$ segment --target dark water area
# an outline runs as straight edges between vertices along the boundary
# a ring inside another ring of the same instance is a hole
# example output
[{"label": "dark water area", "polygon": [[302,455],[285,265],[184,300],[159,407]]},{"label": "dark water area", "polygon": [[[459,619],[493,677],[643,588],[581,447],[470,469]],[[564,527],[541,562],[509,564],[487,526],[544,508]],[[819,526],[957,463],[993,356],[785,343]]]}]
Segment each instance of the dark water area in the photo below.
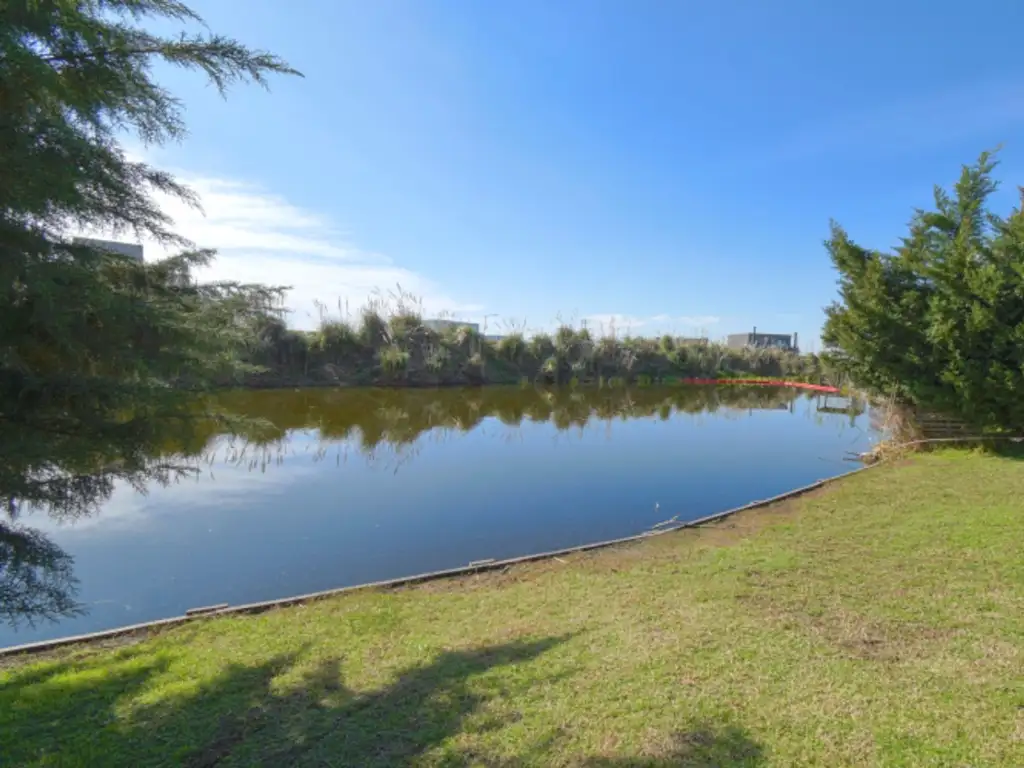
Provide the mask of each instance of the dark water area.
[{"label": "dark water area", "polygon": [[854,469],[844,458],[867,449],[873,440],[867,414],[840,398],[782,388],[681,386],[671,388],[550,390],[510,388],[425,390],[335,389],[225,393],[222,404],[233,412],[261,418],[273,426],[256,441],[231,440],[210,432],[198,476],[142,492],[120,486],[97,514],[61,522],[36,512],[22,521],[72,556],[81,616],[17,627],[0,624],[0,647],[104,629],[182,614],[187,609],[220,603],[241,604],[459,566],[487,558],[504,558],[640,533],[674,516],[685,522]]}]

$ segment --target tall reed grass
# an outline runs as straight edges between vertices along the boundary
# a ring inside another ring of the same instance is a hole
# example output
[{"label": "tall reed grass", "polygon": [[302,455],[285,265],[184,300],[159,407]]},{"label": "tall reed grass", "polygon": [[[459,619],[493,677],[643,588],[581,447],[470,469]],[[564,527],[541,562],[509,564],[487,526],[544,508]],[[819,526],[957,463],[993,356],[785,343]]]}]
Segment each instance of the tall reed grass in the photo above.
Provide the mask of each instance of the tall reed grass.
[{"label": "tall reed grass", "polygon": [[819,357],[772,349],[734,349],[715,342],[698,342],[670,335],[652,338],[619,334],[614,326],[593,331],[585,325],[561,324],[553,334],[527,334],[524,327],[512,325],[499,340],[490,340],[470,327],[458,326],[438,332],[423,324],[421,303],[399,289],[398,293],[378,294],[353,317],[346,311],[340,319],[322,309],[319,327],[313,332],[290,330],[280,319],[270,319],[258,330],[250,354],[251,361],[265,370],[248,383],[259,385],[340,384],[358,385],[387,384],[430,386],[457,384],[506,384],[527,381],[551,384],[586,384],[616,380],[624,383],[659,382],[690,377],[770,377],[823,382],[830,378]]}]

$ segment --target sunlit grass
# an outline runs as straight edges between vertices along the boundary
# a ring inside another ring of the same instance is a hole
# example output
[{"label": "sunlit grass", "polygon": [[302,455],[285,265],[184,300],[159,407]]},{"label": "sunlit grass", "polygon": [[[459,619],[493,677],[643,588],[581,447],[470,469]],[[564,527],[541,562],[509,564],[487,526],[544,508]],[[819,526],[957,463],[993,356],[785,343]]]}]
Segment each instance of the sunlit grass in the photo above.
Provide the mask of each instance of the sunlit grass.
[{"label": "sunlit grass", "polygon": [[464,579],[387,592],[367,592],[255,616],[194,623],[134,645],[56,656],[0,671],[0,765],[561,766],[733,766],[1024,766],[1024,463],[1014,458],[943,452],[868,471],[788,505],[746,514],[704,529],[657,537],[641,544]]}]

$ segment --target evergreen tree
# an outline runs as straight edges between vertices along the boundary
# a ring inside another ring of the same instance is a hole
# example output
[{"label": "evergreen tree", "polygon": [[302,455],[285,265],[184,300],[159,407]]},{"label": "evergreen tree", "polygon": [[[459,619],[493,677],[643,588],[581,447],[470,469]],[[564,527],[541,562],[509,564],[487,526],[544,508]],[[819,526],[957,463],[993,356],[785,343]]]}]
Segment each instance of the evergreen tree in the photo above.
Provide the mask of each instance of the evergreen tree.
[{"label": "evergreen tree", "polygon": [[[0,499],[10,522],[25,507],[40,507],[61,515],[78,515],[104,501],[118,479],[138,485],[168,479],[188,466],[155,462],[162,444],[179,439],[209,414],[202,403],[203,393],[245,371],[240,355],[254,321],[273,312],[281,291],[263,286],[196,282],[192,272],[214,256],[179,237],[153,197],[159,191],[196,205],[194,195],[170,175],[127,156],[118,140],[127,133],[150,145],[178,139],[185,133],[181,104],[151,77],[156,61],[201,71],[222,93],[239,81],[265,85],[270,74],[297,74],[280,59],[220,36],[185,33],[173,38],[150,34],[144,25],[156,21],[198,26],[200,18],[178,0],[5,0],[0,7]],[[66,576],[66,563],[47,541],[0,517],[0,597],[7,609],[14,602],[43,615],[68,609],[39,567]],[[145,263],[71,243],[71,235],[85,230],[150,238],[183,249],[179,256]]]},{"label": "evergreen tree", "polygon": [[975,165],[964,167],[952,195],[936,186],[933,211],[917,211],[900,246],[891,255],[858,247],[838,225],[833,224],[831,238],[826,244],[840,277],[840,300],[828,308],[823,341],[838,348],[828,361],[869,390],[933,412],[959,417],[981,428],[1024,429],[1024,213],[1017,207],[1005,219],[992,213],[986,205],[997,184],[991,177],[996,163],[986,152]]}]

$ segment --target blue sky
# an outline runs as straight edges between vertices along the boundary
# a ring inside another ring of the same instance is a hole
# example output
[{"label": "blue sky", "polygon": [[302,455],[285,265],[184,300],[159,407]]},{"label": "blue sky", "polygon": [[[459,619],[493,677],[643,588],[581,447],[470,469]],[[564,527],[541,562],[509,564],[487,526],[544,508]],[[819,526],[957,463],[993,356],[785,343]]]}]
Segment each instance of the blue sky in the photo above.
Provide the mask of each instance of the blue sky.
[{"label": "blue sky", "polygon": [[706,331],[713,337],[750,328],[800,333],[806,349],[818,340],[823,308],[835,295],[835,277],[822,242],[834,217],[865,245],[888,248],[901,235],[914,207],[928,204],[933,183],[949,184],[981,150],[1003,143],[999,206],[1008,211],[1024,178],[1024,60],[1018,55],[1024,8],[1018,0],[979,0],[972,8],[946,0],[842,3],[805,1],[541,0],[192,0],[212,30],[283,55],[307,77],[274,80],[271,94],[249,87],[235,90],[225,102],[197,76],[161,68],[158,76],[186,103],[190,137],[178,145],[142,151],[195,185],[205,201],[205,219],[170,205],[185,234],[223,254],[212,274],[293,285],[294,325],[314,324],[313,298],[354,310],[375,286],[386,291],[397,283],[422,298],[426,311],[488,321],[489,327],[551,328],[561,319],[645,333]]}]

